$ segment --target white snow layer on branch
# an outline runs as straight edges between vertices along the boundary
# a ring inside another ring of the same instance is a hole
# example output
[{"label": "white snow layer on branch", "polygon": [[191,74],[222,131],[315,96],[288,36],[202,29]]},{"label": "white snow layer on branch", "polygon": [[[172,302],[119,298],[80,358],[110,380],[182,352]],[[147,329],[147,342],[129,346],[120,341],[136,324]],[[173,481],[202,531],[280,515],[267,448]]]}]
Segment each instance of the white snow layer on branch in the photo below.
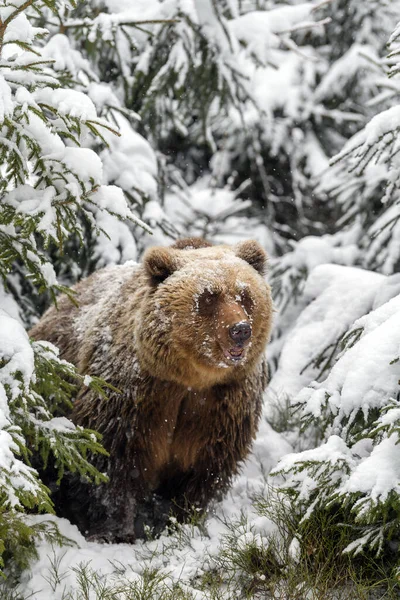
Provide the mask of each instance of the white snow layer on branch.
[{"label": "white snow layer on branch", "polygon": [[88,96],[80,92],[69,89],[58,89],[44,88],[38,90],[35,94],[35,100],[39,103],[47,104],[56,108],[60,114],[76,118],[83,121],[88,120],[98,120],[96,110],[94,104]]},{"label": "white snow layer on branch", "polygon": [[103,134],[110,148],[103,151],[101,155],[106,180],[113,182],[132,196],[137,202],[141,203],[140,192],[155,200],[157,196],[157,159],[155,153],[149,143],[133,129],[126,118],[118,113],[112,115],[121,134],[120,138],[107,131]]},{"label": "white snow layer on branch", "polygon": [[42,56],[46,59],[54,61],[53,68],[57,71],[69,71],[73,77],[77,79],[81,77],[82,73],[89,73],[92,80],[97,81],[98,78],[92,69],[88,60],[84,58],[81,53],[73,48],[67,36],[63,34],[59,33],[52,36],[47,43],[41,50]]},{"label": "white snow layer on branch", "polygon": [[[348,240],[344,240],[339,236],[324,235],[319,237],[313,236],[307,236],[296,243],[293,251],[287,253],[279,259],[271,259],[272,270],[276,280],[273,285],[275,289],[275,300],[277,311],[273,336],[269,346],[269,359],[276,359],[280,354],[287,337],[290,333],[297,318],[314,297],[303,291],[309,274],[316,266],[332,263],[342,265],[353,265],[358,255],[357,247]],[[289,384],[290,377],[285,384],[286,373],[280,381],[279,377],[275,382],[277,386],[277,392],[291,395],[299,390],[302,385],[300,381],[292,388],[293,382]],[[293,293],[293,284],[296,284],[297,292]],[[300,367],[299,372],[305,367],[308,361]],[[308,371],[304,369],[304,378]],[[290,364],[291,357],[288,357],[288,364]]]},{"label": "white snow layer on branch", "polygon": [[[316,448],[288,454],[283,457],[277,466],[277,470],[284,472],[288,471],[295,465],[300,465],[304,462],[321,463],[326,463],[333,467],[343,461],[347,463],[351,458],[351,453],[345,442],[338,435],[331,435],[327,442]],[[300,495],[300,499],[304,499],[315,486],[310,486],[311,482],[309,479],[303,491],[307,493]]]},{"label": "white snow layer on branch", "polygon": [[0,491],[5,497],[4,506],[13,508],[21,506],[17,495],[17,491],[27,491],[34,494],[36,485],[34,471],[17,458],[19,451],[15,438],[18,438],[19,443],[23,443],[23,438],[19,434],[18,428],[12,427],[9,405],[9,401],[15,400],[20,394],[27,391],[34,373],[34,358],[33,351],[30,345],[28,335],[21,324],[0,308],[0,444]]},{"label": "white snow layer on branch", "polygon": [[[311,382],[318,373],[318,369],[311,363],[327,348],[333,348],[337,340],[347,332],[356,320],[371,310],[376,296],[385,280],[385,276],[355,268],[327,264],[314,267],[309,276],[304,291],[304,299],[302,306],[307,305],[298,318],[292,330],[287,334],[282,350],[278,370],[270,382],[269,389],[271,393],[288,396],[293,400],[303,387]],[[313,254],[316,260],[322,259],[318,251]]]},{"label": "white snow layer on branch", "polygon": [[[0,424],[4,425],[4,418],[7,419],[9,414],[6,402],[6,387],[12,400],[23,390],[27,390],[34,371],[34,361],[33,352],[29,342],[29,338],[22,325],[0,308],[0,329],[1,333],[0,344],[0,386],[0,394],[1,408],[4,417],[0,417]],[[22,381],[17,380],[15,377],[16,372],[20,374]]]},{"label": "white snow layer on branch", "polygon": [[332,159],[332,164],[345,158],[349,157],[352,167],[356,173],[361,174],[370,161],[379,162],[389,162],[394,155],[398,153],[400,144],[399,140],[400,122],[400,106],[397,105],[385,110],[372,118],[365,128],[350,139],[345,145],[342,151]]},{"label": "white snow layer on branch", "polygon": [[27,215],[42,215],[37,226],[38,231],[41,231],[55,235],[56,213],[52,203],[56,193],[55,187],[50,186],[43,190],[37,190],[28,184],[24,184],[9,192],[4,198],[4,202],[15,207],[17,213],[23,213]]},{"label": "white snow layer on branch", "polygon": [[102,229],[97,237],[93,253],[93,258],[95,258],[98,268],[111,264],[122,264],[129,260],[137,261],[137,249],[134,237],[127,224],[119,220],[106,212],[102,212],[97,215],[96,222],[98,227]]},{"label": "white snow layer on branch", "polygon": [[24,13],[20,13],[8,24],[5,30],[3,41],[4,44],[10,44],[14,42],[29,44],[33,42],[37,33],[46,31],[44,30],[33,27],[27,17]]},{"label": "white snow layer on branch", "polygon": [[317,102],[337,96],[341,96],[346,85],[351,84],[354,80],[355,76],[359,75],[362,70],[371,65],[371,60],[379,60],[373,47],[360,44],[353,44],[348,51],[343,54],[330,68],[324,76],[314,92],[314,100]]},{"label": "white snow layer on branch", "polygon": [[400,445],[399,435],[396,433],[382,440],[372,451],[370,455],[362,459],[352,472],[350,476],[340,490],[340,495],[344,495],[360,492],[369,496],[370,501],[374,504],[378,502],[385,502],[392,491],[398,495],[400,492]]},{"label": "white snow layer on branch", "polygon": [[341,246],[334,245],[337,241],[334,236],[325,235],[320,237],[314,236],[306,236],[297,242],[293,251],[285,254],[279,261],[279,265],[282,270],[288,268],[305,269],[309,272],[318,265],[331,263],[347,265],[352,263],[355,259],[356,247],[351,245]]},{"label": "white snow layer on branch", "polygon": [[[390,493],[398,493],[400,447],[398,443],[399,410],[396,404],[374,424],[378,430],[388,427],[373,439],[369,428],[367,437],[352,437],[351,427],[356,417],[365,423],[374,409],[383,409],[391,403],[398,389],[400,377],[400,277],[396,275],[389,277],[355,268],[333,265],[320,265],[313,269],[306,284],[305,295],[310,303],[301,314],[285,341],[278,370],[271,382],[269,394],[283,390],[291,397],[292,404],[299,404],[302,418],[326,419],[331,415],[330,425],[326,432],[326,442],[319,447],[286,456],[277,467],[276,472],[285,472],[287,476],[285,486],[295,486],[300,494],[300,499],[309,500],[313,491],[319,490],[318,494],[336,494],[344,497],[354,493],[362,495],[356,500],[357,519],[367,518],[372,505],[386,501]],[[333,346],[331,364],[319,381],[314,380],[318,370],[311,367],[311,361],[324,352],[328,356]],[[319,486],[319,478],[329,469],[330,492]],[[336,342],[346,336],[343,346],[336,348]]]},{"label": "white snow layer on branch", "polygon": [[12,115],[14,106],[12,99],[11,90],[9,86],[1,73],[0,74],[0,123],[6,118],[8,118]]},{"label": "white snow layer on branch", "polygon": [[248,52],[256,56],[259,61],[265,64],[270,58],[270,52],[272,48],[278,48],[281,44],[281,38],[280,34],[284,33],[289,34],[291,29],[296,25],[298,25],[311,15],[313,7],[313,3],[305,3],[294,6],[284,6],[268,11],[252,11],[233,19],[229,23],[229,29],[238,40],[246,45]]},{"label": "white snow layer on branch", "polygon": [[[394,362],[400,355],[400,294],[399,294],[372,312],[356,320],[352,325],[351,331],[361,331],[361,336],[354,346],[344,352],[333,367],[325,381],[321,383],[313,383],[298,394],[296,401],[302,403],[302,412],[317,417],[321,414],[322,408],[328,399],[329,410],[336,416],[333,422],[333,430],[338,429],[346,417],[351,424],[361,410],[366,420],[370,411],[375,408],[384,408],[394,393],[400,379],[400,362]],[[369,292],[377,292],[371,284]],[[356,300],[353,296],[352,302],[356,305]],[[364,292],[367,297],[371,298],[370,294]],[[349,313],[349,304],[345,312]],[[361,296],[364,290],[360,289]]]}]

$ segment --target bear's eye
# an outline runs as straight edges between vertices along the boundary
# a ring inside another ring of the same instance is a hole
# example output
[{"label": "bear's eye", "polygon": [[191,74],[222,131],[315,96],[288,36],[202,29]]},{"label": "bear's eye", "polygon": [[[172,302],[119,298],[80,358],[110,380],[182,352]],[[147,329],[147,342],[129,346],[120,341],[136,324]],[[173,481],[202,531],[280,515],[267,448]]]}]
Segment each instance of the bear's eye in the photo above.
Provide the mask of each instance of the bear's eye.
[{"label": "bear's eye", "polygon": [[248,315],[252,313],[254,306],[254,302],[249,292],[245,289],[240,291],[240,302],[243,307],[245,311]]},{"label": "bear's eye", "polygon": [[214,312],[216,305],[218,301],[218,293],[209,291],[207,290],[200,295],[198,299],[198,310],[200,314],[211,314]]}]

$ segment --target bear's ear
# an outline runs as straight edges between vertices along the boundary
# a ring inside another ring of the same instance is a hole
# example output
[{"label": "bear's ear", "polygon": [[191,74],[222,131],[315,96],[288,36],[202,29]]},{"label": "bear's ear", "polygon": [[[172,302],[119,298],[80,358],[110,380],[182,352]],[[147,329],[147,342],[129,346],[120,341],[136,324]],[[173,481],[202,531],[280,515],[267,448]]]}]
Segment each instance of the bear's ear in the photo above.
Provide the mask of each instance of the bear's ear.
[{"label": "bear's ear", "polygon": [[256,271],[262,275],[264,275],[266,271],[267,267],[267,262],[268,258],[265,251],[257,241],[253,240],[247,240],[236,245],[235,250],[236,256],[242,259],[251,265]]},{"label": "bear's ear", "polygon": [[143,259],[143,264],[147,273],[150,277],[153,284],[156,285],[162,282],[174,272],[178,267],[176,259],[173,252],[169,248],[159,247],[151,247],[145,253]]}]

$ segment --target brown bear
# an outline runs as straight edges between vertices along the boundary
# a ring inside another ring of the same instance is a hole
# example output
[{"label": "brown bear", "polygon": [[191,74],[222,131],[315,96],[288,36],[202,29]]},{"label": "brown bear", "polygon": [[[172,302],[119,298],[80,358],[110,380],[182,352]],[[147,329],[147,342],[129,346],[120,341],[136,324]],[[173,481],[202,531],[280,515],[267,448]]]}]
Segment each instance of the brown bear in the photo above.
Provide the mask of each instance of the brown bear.
[{"label": "brown bear", "polygon": [[272,306],[270,289],[263,277],[267,255],[256,241],[247,241],[235,245],[211,245],[200,239],[190,238],[176,242],[172,247],[151,247],[145,253],[141,264],[128,263],[100,270],[75,286],[77,307],[65,295],[59,299],[58,308],[50,308],[31,332],[32,338],[50,341],[59,347],[63,358],[75,364],[81,373],[101,377],[121,392],[111,392],[106,400],[87,387],[82,387],[75,401],[71,418],[77,424],[99,431],[110,456],[94,459],[96,466],[109,475],[109,483],[96,486],[77,479],[64,485],[56,500],[60,512],[78,524],[81,530],[92,537],[116,541],[130,541],[142,533],[147,507],[158,502],[172,503],[178,515],[192,504],[201,508],[225,491],[239,464],[247,455],[256,432],[261,410],[262,394],[267,382],[267,371],[264,352],[271,328]]}]

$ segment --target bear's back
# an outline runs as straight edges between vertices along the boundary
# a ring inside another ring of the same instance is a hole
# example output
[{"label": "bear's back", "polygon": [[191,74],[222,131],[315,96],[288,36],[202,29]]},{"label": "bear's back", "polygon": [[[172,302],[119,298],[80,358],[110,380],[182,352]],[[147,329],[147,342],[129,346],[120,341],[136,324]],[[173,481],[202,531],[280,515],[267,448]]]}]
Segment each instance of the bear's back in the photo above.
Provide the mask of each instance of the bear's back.
[{"label": "bear's back", "polygon": [[75,303],[65,294],[57,298],[57,306],[50,307],[44,314],[39,323],[32,328],[29,333],[33,339],[49,341],[57,346],[60,350],[61,357],[77,366],[77,353],[90,329],[94,327],[99,315],[112,310],[113,306],[119,302],[121,289],[123,285],[135,278],[141,269],[140,265],[132,261],[129,261],[123,265],[113,265],[100,270],[80,282],[73,287]]}]

